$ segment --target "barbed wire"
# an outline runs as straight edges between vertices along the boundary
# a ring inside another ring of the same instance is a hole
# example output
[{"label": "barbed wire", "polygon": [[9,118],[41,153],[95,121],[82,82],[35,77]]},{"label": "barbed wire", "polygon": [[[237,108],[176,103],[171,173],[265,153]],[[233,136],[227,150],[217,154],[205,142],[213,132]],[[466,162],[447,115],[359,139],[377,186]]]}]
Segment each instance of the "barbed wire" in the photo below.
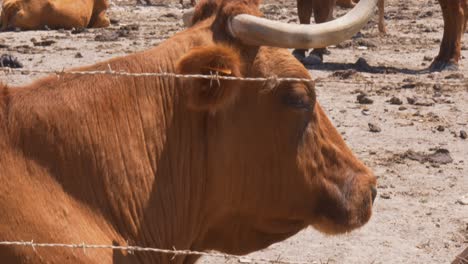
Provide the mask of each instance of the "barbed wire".
[{"label": "barbed wire", "polygon": [[284,259],[280,256],[274,259],[258,257],[253,258],[221,253],[207,252],[193,251],[189,250],[165,249],[147,247],[133,246],[122,246],[98,244],[88,244],[84,243],[76,244],[54,243],[37,243],[33,241],[0,241],[0,246],[18,246],[31,247],[35,252],[37,248],[59,248],[82,249],[84,250],[89,249],[99,250],[100,249],[109,249],[115,251],[119,250],[122,251],[126,251],[130,254],[137,252],[148,252],[174,255],[172,258],[182,255],[192,255],[227,259],[228,260],[236,260],[242,263],[264,263],[287,264],[309,264],[309,261],[296,261]]},{"label": "barbed wire", "polygon": [[[7,75],[12,74],[20,74],[24,75],[35,74],[54,74],[58,76],[69,74],[74,75],[106,75],[132,77],[158,77],[167,78],[190,79],[225,80],[236,81],[259,82],[266,82],[273,86],[277,85],[282,82],[331,83],[360,84],[363,85],[370,85],[375,84],[375,81],[367,79],[356,80],[334,79],[327,77],[322,77],[314,79],[304,78],[280,77],[275,76],[265,77],[240,77],[220,75],[215,71],[208,75],[204,74],[182,74],[167,72],[144,72],[134,73],[122,71],[116,71],[111,69],[109,64],[107,70],[89,71],[59,70],[20,69],[0,68],[0,71]],[[398,85],[411,84],[424,86],[425,85],[433,85],[438,84],[451,87],[455,87],[466,86],[468,89],[468,79],[464,78],[450,80],[448,81],[437,80],[426,82],[417,80],[411,81],[387,81],[378,80],[378,84],[391,84]]]},{"label": "barbed wire", "polygon": [[276,81],[279,82],[313,82],[313,79],[304,78],[300,78],[278,77],[274,76],[265,78],[266,77],[240,77],[220,75],[213,71],[213,74],[208,75],[200,74],[182,74],[167,72],[145,72],[133,73],[121,71],[116,71],[108,67],[108,70],[90,71],[57,70],[44,70],[22,69],[0,68],[1,71],[7,74],[13,73],[30,74],[54,74],[59,76],[68,74],[75,75],[110,75],[114,76],[137,77],[164,77],[168,78],[191,79],[206,79],[211,80],[213,79],[222,80],[258,82]]}]

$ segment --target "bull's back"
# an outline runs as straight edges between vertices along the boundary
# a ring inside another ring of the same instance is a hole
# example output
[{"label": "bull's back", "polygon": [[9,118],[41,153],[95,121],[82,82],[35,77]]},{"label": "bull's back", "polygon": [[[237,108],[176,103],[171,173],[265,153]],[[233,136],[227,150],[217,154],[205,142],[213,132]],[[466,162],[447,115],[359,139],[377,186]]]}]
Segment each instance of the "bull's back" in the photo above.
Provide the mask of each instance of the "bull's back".
[{"label": "bull's back", "polygon": [[3,5],[2,16],[2,29],[13,28],[19,28],[27,30],[42,29],[46,26],[50,28],[62,28],[85,27],[87,26],[91,18],[93,6],[92,1],[75,1],[67,0],[63,1],[57,0],[39,0],[35,1],[21,0],[6,0]]}]

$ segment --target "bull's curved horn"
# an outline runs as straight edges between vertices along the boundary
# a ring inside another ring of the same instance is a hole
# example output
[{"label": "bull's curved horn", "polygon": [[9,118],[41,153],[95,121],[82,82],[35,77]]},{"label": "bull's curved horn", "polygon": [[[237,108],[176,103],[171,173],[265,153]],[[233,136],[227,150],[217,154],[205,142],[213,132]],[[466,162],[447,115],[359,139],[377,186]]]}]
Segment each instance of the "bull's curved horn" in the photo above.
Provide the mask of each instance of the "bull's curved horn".
[{"label": "bull's curved horn", "polygon": [[269,20],[264,18],[244,14],[233,17],[228,24],[228,29],[233,37],[237,38],[246,44],[261,46],[263,45],[286,48],[300,48],[304,49],[315,48],[321,48],[339,43],[350,38],[360,30],[368,21],[374,13],[378,0],[361,0],[352,10],[342,17],[332,21],[320,24],[306,25],[298,25]]}]

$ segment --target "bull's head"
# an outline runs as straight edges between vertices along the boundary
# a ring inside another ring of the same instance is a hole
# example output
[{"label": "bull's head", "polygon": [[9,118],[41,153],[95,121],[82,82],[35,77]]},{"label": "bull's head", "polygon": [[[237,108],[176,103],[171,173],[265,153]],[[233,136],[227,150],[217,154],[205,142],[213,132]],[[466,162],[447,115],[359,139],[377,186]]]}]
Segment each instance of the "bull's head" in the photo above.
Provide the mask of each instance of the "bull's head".
[{"label": "bull's head", "polygon": [[[184,81],[183,89],[186,93],[186,103],[191,110],[206,116],[204,120],[207,142],[208,174],[205,197],[206,207],[206,225],[197,244],[231,253],[247,253],[283,239],[310,225],[323,232],[330,234],[348,232],[365,224],[371,216],[372,204],[376,194],[376,180],[372,172],[355,157],[324,113],[317,101],[313,82],[283,82],[277,85],[258,82],[192,79]],[[349,17],[337,23],[324,26],[327,30],[312,28],[316,37],[308,38],[294,32],[295,40],[276,45],[283,36],[272,38],[270,30],[283,30],[284,26],[270,25],[268,21],[251,15],[258,15],[258,1],[231,0],[227,1],[202,1],[195,12],[194,25],[189,31],[194,36],[209,34],[209,39],[192,37],[193,48],[177,62],[178,72],[188,74],[207,74],[211,72],[236,77],[285,77],[310,78],[308,71],[285,49],[266,47],[259,42],[263,41],[270,46],[288,46],[296,41],[302,41],[307,48],[316,47],[317,38],[321,46],[339,42],[343,37],[336,33],[343,29],[349,29]],[[369,5],[376,0],[360,1],[357,12],[371,13]],[[358,16],[358,21],[367,21],[368,17]]]}]

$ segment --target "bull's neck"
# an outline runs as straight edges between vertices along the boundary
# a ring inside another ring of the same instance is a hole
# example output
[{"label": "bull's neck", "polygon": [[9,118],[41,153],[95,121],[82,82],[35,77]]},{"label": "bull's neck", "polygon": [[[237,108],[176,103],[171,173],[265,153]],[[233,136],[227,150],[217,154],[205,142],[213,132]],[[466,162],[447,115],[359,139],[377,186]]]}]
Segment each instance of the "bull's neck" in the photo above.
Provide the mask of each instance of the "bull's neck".
[{"label": "bull's neck", "polygon": [[[153,247],[166,248],[191,249],[202,224],[201,207],[204,200],[203,194],[206,163],[205,143],[206,139],[204,115],[190,111],[183,102],[180,81],[172,78],[140,77],[115,77],[96,75],[97,76],[66,77],[59,80],[51,78],[23,88],[18,94],[18,102],[12,111],[13,120],[19,120],[12,129],[12,144],[25,154],[27,161],[45,168],[48,174],[43,177],[52,177],[62,185],[65,192],[75,199],[90,207],[93,211],[104,216],[115,228],[118,241]],[[108,63],[115,71],[147,72],[174,71],[175,63],[189,47],[183,46],[187,41],[174,41],[148,51],[89,67],[84,70],[106,70]],[[172,257],[155,254],[137,255],[137,259],[166,264]],[[177,257],[175,263],[182,261],[183,257]]]}]

